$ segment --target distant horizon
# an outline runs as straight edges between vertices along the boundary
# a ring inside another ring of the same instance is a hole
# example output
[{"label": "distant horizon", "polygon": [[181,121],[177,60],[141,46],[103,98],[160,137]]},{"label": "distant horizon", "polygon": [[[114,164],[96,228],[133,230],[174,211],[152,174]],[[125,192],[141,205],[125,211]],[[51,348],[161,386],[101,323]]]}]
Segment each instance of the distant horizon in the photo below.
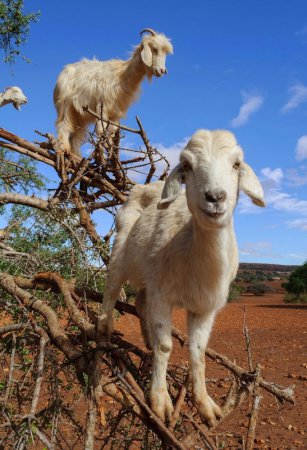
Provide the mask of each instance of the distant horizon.
[{"label": "distant horizon", "polygon": [[251,265],[258,266],[256,265],[267,266],[284,267],[298,267],[301,265],[285,264],[279,264],[271,263],[247,262],[241,262],[240,260],[239,265]]}]

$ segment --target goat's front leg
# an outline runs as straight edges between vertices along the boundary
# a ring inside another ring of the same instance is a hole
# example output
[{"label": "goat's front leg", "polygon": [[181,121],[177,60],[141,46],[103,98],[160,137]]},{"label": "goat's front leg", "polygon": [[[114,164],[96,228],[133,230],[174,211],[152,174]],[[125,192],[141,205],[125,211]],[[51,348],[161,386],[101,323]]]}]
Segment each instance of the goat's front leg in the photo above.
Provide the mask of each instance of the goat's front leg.
[{"label": "goat's front leg", "polygon": [[193,397],[200,414],[207,420],[210,426],[214,426],[216,423],[216,419],[222,417],[222,413],[220,408],[208,394],[207,392],[205,380],[205,352],[214,320],[215,312],[212,312],[200,315],[188,313],[189,345],[191,362],[193,390]]},{"label": "goat's front leg", "polygon": [[150,303],[147,310],[147,322],[149,333],[150,342],[153,352],[153,365],[150,392],[150,397],[151,407],[153,411],[160,419],[164,421],[166,416],[171,419],[173,411],[173,407],[171,399],[168,392],[166,380],[167,367],[172,348],[171,323],[171,306],[161,301],[155,301],[149,292],[147,299]]}]

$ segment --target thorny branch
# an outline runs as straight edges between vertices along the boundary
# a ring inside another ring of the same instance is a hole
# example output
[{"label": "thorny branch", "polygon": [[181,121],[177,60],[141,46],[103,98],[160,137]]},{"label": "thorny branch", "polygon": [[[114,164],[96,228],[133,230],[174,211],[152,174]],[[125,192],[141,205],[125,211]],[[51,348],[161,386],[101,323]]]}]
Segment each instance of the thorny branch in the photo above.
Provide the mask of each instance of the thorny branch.
[{"label": "thorny branch", "polygon": [[[177,399],[174,419],[168,429],[155,416],[146,402],[147,393],[144,389],[144,373],[139,380],[138,374],[140,365],[146,365],[147,355],[140,349],[124,341],[120,337],[115,335],[110,347],[103,349],[95,349],[95,325],[88,321],[76,305],[73,300],[75,289],[81,294],[86,292],[63,279],[58,274],[50,273],[42,273],[36,275],[33,280],[28,280],[12,277],[5,274],[0,274],[0,284],[6,291],[19,298],[31,315],[31,311],[35,310],[46,321],[48,338],[43,342],[44,335],[39,337],[40,349],[38,353],[37,374],[41,374],[44,348],[49,338],[66,356],[65,368],[74,365],[78,371],[92,379],[96,398],[95,403],[101,417],[109,416],[108,407],[106,414],[103,399],[106,395],[111,398],[119,405],[116,410],[128,407],[130,412],[125,417],[135,416],[164,442],[167,442],[175,448],[181,449],[185,448],[184,444],[178,444],[176,421],[183,421],[186,432],[186,438],[190,436],[189,423],[192,425],[198,436],[195,442],[202,443],[207,448],[215,448],[210,432],[201,421],[195,417],[196,408],[193,404],[189,382],[188,368],[176,367],[177,375],[182,373],[182,383],[171,382],[171,390]],[[266,388],[270,385],[261,378],[257,369],[257,373],[250,373],[233,363],[229,364],[230,359],[209,349],[207,354],[234,373],[237,379],[236,385],[230,389],[230,393],[226,398],[223,405],[224,417],[233,411],[249,393],[253,386],[258,386]],[[59,315],[48,306],[46,300],[38,300],[24,288],[37,293],[39,289],[50,290],[57,294],[62,293],[66,306],[67,320],[71,320],[78,327],[79,333],[73,335],[68,331],[61,327]],[[95,428],[96,416],[92,401],[89,401],[88,419],[86,427],[86,448],[92,448],[93,437],[90,431]],[[30,412],[27,417],[40,423],[43,413],[39,410],[35,416],[37,405],[37,394],[40,390],[41,379],[37,376]],[[135,314],[134,306],[118,301],[117,306],[118,310],[122,312],[126,310]],[[21,323],[0,331],[8,334],[26,329]],[[277,387],[278,397],[288,401],[293,401],[293,395],[289,396]],[[96,301],[99,294],[87,292],[87,300],[92,301],[90,294]],[[84,333],[87,337],[88,341],[85,347],[81,340]],[[100,422],[106,425],[109,419],[100,418]],[[92,372],[92,367],[99,367],[99,372]],[[256,422],[256,414],[252,415],[254,427]],[[99,356],[99,364],[92,364]],[[185,341],[185,337],[181,335],[181,342]],[[17,284],[24,286],[22,290]],[[63,364],[58,360],[59,367]],[[172,372],[169,379],[173,379]],[[232,396],[231,403],[228,396]],[[96,396],[99,390],[98,401]],[[174,335],[179,334],[178,329]],[[190,413],[187,408],[192,408]]]}]

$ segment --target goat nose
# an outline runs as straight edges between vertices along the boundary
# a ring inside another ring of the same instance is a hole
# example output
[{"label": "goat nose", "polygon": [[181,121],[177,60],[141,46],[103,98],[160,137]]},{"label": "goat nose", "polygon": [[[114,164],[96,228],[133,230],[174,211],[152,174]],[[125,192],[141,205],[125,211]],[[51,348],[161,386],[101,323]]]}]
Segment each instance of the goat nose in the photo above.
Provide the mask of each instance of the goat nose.
[{"label": "goat nose", "polygon": [[212,191],[210,190],[205,192],[205,197],[208,202],[212,203],[216,203],[220,202],[220,203],[225,201],[227,196],[226,191],[222,190],[216,190]]}]

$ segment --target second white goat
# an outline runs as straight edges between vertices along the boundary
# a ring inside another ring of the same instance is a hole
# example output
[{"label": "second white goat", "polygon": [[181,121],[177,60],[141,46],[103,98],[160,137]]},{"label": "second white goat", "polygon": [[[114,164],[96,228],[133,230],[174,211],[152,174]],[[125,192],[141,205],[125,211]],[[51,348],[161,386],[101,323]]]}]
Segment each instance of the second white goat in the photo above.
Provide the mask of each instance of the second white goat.
[{"label": "second white goat", "polygon": [[[141,43],[137,46],[129,59],[125,60],[116,59],[105,61],[83,59],[79,62],[67,65],[59,75],[54,92],[54,101],[57,112],[57,118],[56,125],[58,133],[58,140],[61,146],[68,152],[80,155],[80,146],[84,138],[87,127],[90,123],[96,121],[89,113],[82,109],[86,106],[99,116],[103,106],[103,119],[118,123],[120,119],[124,117],[129,107],[137,97],[140,91],[141,82],[146,75],[150,80],[153,76],[160,77],[167,73],[165,62],[167,54],[173,53],[173,47],[169,39],[163,34],[147,28],[142,31],[148,33],[142,39]],[[99,119],[96,123],[96,134],[102,134],[103,130],[101,122]]]},{"label": "second white goat", "polygon": [[[166,381],[167,366],[172,347],[171,324],[172,310],[176,307],[186,308],[188,328],[194,399],[201,415],[213,426],[221,415],[221,409],[208,394],[206,388],[204,354],[216,313],[226,303],[230,284],[236,274],[238,266],[238,251],[233,225],[233,212],[238,200],[239,190],[244,191],[257,206],[265,206],[261,184],[250,166],[243,161],[243,152],[232,133],[222,130],[213,131],[201,130],[194,134],[180,155],[180,163],[171,173],[165,183],[160,181],[149,185],[138,185],[133,188],[128,200],[117,214],[117,235],[112,253],[103,305],[103,312],[99,320],[98,329],[102,342],[112,331],[113,308],[122,284],[127,280],[138,289],[137,303],[143,334],[148,346],[153,349],[153,366],[150,393],[151,408],[163,420],[172,414],[173,408]],[[180,190],[183,182],[186,186],[186,192]]]}]

